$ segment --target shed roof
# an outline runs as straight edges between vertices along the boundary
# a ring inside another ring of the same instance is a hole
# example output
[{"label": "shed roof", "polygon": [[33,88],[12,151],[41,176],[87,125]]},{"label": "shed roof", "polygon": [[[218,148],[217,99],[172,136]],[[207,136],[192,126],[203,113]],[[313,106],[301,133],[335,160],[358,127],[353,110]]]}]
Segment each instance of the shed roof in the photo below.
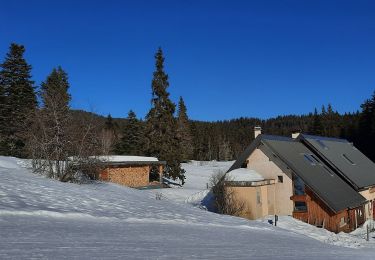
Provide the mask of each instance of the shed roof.
[{"label": "shed roof", "polygon": [[159,160],[155,157],[138,156],[118,155],[105,155],[103,156],[98,156],[97,159],[108,162],[124,162],[143,161],[148,162],[153,161],[157,161]]},{"label": "shed roof", "polygon": [[330,166],[335,168],[340,174],[358,190],[375,185],[375,164],[361,152],[351,143],[344,139],[322,137],[302,134],[299,138],[302,142],[312,150],[325,159]]},{"label": "shed roof", "polygon": [[164,165],[167,163],[164,161],[160,161],[155,157],[135,156],[112,155],[111,155],[107,155],[109,156],[98,156],[97,159],[101,160],[103,164],[112,166],[131,165]]}]

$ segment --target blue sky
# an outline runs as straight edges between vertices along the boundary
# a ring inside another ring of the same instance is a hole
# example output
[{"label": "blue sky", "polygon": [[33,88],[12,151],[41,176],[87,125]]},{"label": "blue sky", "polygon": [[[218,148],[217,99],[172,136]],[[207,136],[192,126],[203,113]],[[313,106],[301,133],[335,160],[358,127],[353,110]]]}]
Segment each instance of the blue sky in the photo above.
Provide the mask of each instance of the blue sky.
[{"label": "blue sky", "polygon": [[2,61],[11,41],[24,44],[27,50],[26,58],[33,67],[33,79],[38,83],[45,79],[54,66],[60,65],[69,73],[73,107],[96,112],[105,115],[110,113],[115,117],[125,117],[131,108],[142,118],[150,108],[152,74],[154,69],[154,54],[159,46],[163,48],[166,59],[166,71],[169,75],[171,97],[176,103],[180,94],[185,100],[190,118],[198,120],[223,120],[242,116],[266,118],[288,114],[305,114],[324,104],[330,103],[340,112],[356,111],[364,100],[370,97],[375,89],[375,1],[318,1],[282,1],[161,1],[3,1],[0,10],[0,57]]}]

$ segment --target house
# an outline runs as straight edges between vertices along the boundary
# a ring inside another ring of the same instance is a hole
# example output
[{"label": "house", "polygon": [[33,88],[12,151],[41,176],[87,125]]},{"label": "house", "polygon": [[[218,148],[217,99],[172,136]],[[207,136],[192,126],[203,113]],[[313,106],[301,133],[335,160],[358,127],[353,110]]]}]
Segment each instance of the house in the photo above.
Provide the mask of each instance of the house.
[{"label": "house", "polygon": [[[279,215],[288,215],[314,225],[322,227],[334,232],[351,231],[363,224],[365,220],[373,217],[373,205],[374,198],[373,186],[375,182],[375,165],[351,144],[345,140],[304,135],[293,135],[294,138],[266,135],[262,134],[260,129],[256,127],[255,132],[256,138],[245,150],[228,170],[228,174],[242,168],[248,171],[255,172],[262,177],[264,181],[230,181],[226,185],[235,191],[238,199],[244,201],[246,206],[242,215],[250,219],[254,219],[274,214]],[[355,164],[348,168],[343,164],[351,161]],[[243,175],[249,176],[243,171]]]},{"label": "house", "polygon": [[139,188],[144,187],[162,185],[162,174],[166,163],[164,161],[160,161],[156,158],[152,157],[130,156],[102,156],[99,158],[102,162],[103,166],[103,170],[99,174],[99,179],[103,181],[107,181],[135,188]]},{"label": "house", "polygon": [[331,138],[305,135],[301,134],[298,138],[300,142],[301,142],[316,154],[320,158],[322,158],[328,167],[335,171],[351,186],[364,197],[366,198],[367,202],[365,208],[366,219],[375,219],[375,164],[355,147],[353,144],[344,139]]}]

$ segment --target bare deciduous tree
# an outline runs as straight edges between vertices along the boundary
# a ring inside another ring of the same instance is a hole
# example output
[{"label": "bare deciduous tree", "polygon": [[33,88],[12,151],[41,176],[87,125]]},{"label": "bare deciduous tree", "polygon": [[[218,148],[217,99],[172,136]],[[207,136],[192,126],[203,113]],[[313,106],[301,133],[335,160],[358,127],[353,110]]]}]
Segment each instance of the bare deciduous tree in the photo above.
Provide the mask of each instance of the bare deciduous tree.
[{"label": "bare deciduous tree", "polygon": [[92,179],[96,177],[98,168],[101,163],[94,157],[100,149],[100,142],[97,128],[98,124],[92,114],[84,114],[77,117],[73,117],[69,107],[70,96],[67,91],[69,87],[66,73],[60,68],[53,70],[45,82],[42,83],[41,91],[39,94],[44,105],[39,109],[35,111],[34,121],[29,130],[29,135],[27,147],[32,158],[32,165],[35,172],[41,173],[64,182],[71,181],[78,181],[84,177]]},{"label": "bare deciduous tree", "polygon": [[223,214],[229,215],[240,216],[245,209],[245,205],[244,201],[238,198],[235,193],[234,189],[231,187],[226,185],[226,183],[232,181],[228,175],[222,171],[218,171],[218,172],[212,175],[210,179],[210,186],[212,193],[214,196],[214,203],[218,213]]}]

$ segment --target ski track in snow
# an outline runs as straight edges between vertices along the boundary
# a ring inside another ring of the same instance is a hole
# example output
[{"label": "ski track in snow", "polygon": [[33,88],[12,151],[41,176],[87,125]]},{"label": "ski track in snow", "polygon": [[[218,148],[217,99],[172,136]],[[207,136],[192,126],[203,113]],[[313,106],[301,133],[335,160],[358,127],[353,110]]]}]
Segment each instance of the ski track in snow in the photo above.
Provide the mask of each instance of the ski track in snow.
[{"label": "ski track in snow", "polygon": [[[27,161],[6,157],[0,157],[0,259],[350,259],[368,259],[375,258],[374,250],[369,248],[355,249],[340,247],[323,243],[303,235],[258,221],[249,221],[244,219],[207,212],[191,205],[198,205],[200,200],[207,194],[206,185],[211,174],[217,170],[226,170],[230,163],[211,163],[203,166],[195,162],[183,165],[187,172],[187,184],[182,188],[140,191],[109,183],[81,184],[63,183],[36,175],[26,168]],[[162,200],[155,200],[155,192],[161,192],[163,196]]]}]

